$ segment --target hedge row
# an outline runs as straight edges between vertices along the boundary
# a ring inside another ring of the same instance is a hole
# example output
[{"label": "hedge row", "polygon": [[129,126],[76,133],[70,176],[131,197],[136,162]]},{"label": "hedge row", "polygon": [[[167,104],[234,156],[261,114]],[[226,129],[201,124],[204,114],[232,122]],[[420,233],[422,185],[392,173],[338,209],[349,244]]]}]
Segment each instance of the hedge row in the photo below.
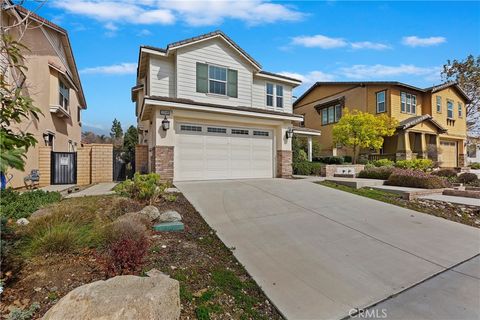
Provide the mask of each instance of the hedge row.
[{"label": "hedge row", "polygon": [[449,186],[448,181],[444,178],[437,176],[429,174],[419,170],[401,169],[395,169],[389,177],[385,184],[406,187],[422,188],[429,189],[436,189],[445,188]]}]

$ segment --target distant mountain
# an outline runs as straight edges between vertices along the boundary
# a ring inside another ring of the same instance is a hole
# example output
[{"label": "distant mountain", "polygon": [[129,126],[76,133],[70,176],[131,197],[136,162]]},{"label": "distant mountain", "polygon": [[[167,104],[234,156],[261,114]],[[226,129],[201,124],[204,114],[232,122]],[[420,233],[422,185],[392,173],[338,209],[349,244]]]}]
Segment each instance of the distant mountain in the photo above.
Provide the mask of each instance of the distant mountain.
[{"label": "distant mountain", "polygon": [[82,125],[82,132],[92,132],[98,135],[104,135],[109,136],[109,130],[108,130],[101,128],[94,127],[86,125]]}]

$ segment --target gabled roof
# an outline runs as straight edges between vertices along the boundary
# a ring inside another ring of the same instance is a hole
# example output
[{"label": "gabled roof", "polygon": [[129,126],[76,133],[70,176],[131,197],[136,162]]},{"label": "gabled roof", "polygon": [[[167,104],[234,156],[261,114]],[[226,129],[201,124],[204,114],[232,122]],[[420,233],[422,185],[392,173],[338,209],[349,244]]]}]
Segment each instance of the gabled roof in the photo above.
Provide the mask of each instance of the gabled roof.
[{"label": "gabled roof", "polygon": [[62,43],[66,51],[68,63],[71,64],[72,68],[73,75],[72,76],[76,86],[77,86],[79,93],[79,101],[80,105],[86,109],[87,106],[80,78],[76,64],[73,52],[69,38],[68,33],[65,29],[50,21],[27,9],[20,5],[16,5],[12,7],[22,18],[28,16],[32,20],[59,33],[61,35]]},{"label": "gabled roof", "polygon": [[426,88],[422,88],[396,81],[338,81],[324,82],[320,81],[322,82],[317,82],[313,85],[306,91],[295,101],[293,105],[294,107],[304,98],[311,92],[316,88],[320,86],[339,85],[363,86],[370,85],[391,85],[403,87],[423,93],[429,92],[433,93],[447,88],[453,86],[462,96],[469,104],[470,100],[464,91],[460,87],[457,83],[453,82],[449,82],[434,86]]},{"label": "gabled roof", "polygon": [[159,48],[150,46],[146,46],[142,45],[140,49],[144,48],[157,51],[168,54],[172,50],[188,45],[214,38],[220,38],[222,39],[247,60],[258,69],[261,69],[261,64],[252,57],[236,43],[224,33],[220,29],[215,31],[211,32],[197,36],[182,40],[178,41],[168,44],[166,48]]},{"label": "gabled roof", "polygon": [[398,123],[397,129],[404,130],[413,127],[418,124],[424,121],[428,121],[438,128],[441,132],[446,132],[447,130],[430,115],[426,114],[424,115],[411,117],[402,121]]}]

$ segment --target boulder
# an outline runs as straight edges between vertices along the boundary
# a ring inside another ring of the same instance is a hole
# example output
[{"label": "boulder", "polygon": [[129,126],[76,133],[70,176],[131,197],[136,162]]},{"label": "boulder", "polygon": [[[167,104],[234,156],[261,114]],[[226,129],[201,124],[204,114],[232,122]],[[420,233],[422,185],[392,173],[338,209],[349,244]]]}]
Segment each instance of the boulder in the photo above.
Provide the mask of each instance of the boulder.
[{"label": "boulder", "polygon": [[21,218],[16,221],[17,225],[21,225],[24,226],[29,224],[30,223],[29,220],[28,220],[25,218]]},{"label": "boulder", "polygon": [[42,319],[48,320],[79,319],[109,319],[113,320],[136,319],[153,319],[164,320],[179,319],[180,313],[179,282],[159,272],[151,270],[148,277],[140,277],[131,275],[119,276],[103,281],[98,281],[78,287],[70,292],[49,309]]},{"label": "boulder", "polygon": [[163,191],[168,194],[169,193],[180,193],[180,192],[177,188],[173,187],[169,187],[171,188],[167,188]]},{"label": "boulder", "polygon": [[149,221],[153,221],[159,218],[160,214],[160,213],[157,207],[149,205],[145,207],[140,211],[138,213],[146,216],[151,220]]},{"label": "boulder", "polygon": [[177,211],[173,210],[169,210],[160,214],[160,215],[158,219],[159,222],[172,222],[181,221],[181,216]]}]

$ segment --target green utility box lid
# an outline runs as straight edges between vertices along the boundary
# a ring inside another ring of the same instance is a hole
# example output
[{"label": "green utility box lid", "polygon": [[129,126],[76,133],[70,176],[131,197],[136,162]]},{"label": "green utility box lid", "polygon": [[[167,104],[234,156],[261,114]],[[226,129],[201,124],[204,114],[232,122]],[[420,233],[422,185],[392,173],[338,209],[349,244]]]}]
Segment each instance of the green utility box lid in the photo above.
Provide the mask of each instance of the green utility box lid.
[{"label": "green utility box lid", "polygon": [[176,221],[174,222],[167,222],[154,225],[153,228],[156,231],[183,231],[184,229],[184,224],[180,221]]}]

